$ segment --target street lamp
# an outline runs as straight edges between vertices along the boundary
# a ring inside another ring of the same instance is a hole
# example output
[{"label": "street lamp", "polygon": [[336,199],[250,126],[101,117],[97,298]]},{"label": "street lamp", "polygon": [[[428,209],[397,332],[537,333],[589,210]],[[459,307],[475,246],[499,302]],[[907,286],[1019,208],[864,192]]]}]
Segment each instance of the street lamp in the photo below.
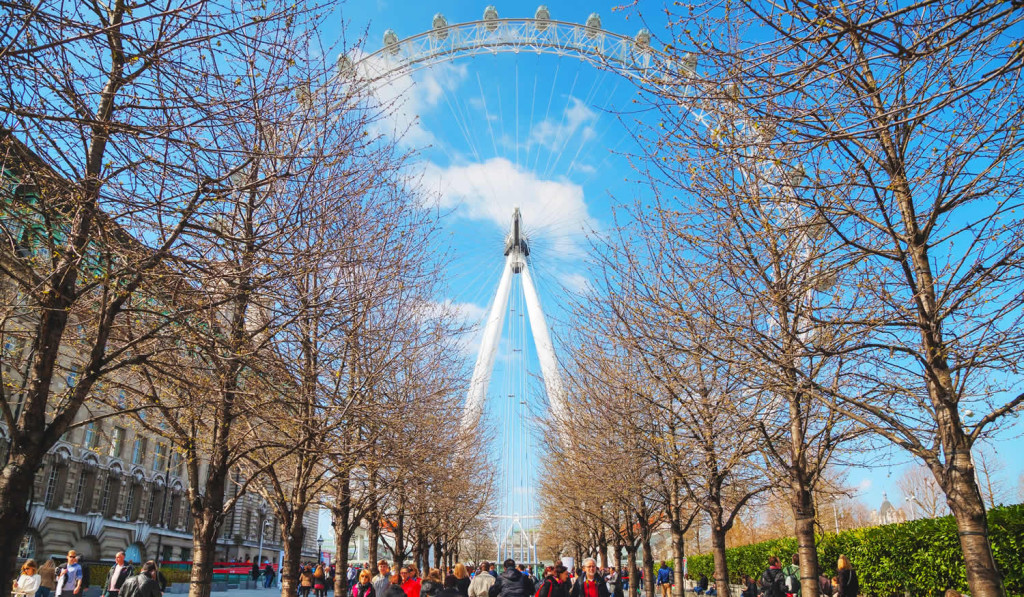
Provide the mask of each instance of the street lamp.
[{"label": "street lamp", "polygon": [[260,529],[259,546],[257,559],[257,563],[262,566],[262,552],[265,532],[270,523],[268,519],[264,518]]},{"label": "street lamp", "polygon": [[318,548],[318,564],[322,563],[322,545],[324,541],[322,535],[320,536],[319,536],[317,540]]}]

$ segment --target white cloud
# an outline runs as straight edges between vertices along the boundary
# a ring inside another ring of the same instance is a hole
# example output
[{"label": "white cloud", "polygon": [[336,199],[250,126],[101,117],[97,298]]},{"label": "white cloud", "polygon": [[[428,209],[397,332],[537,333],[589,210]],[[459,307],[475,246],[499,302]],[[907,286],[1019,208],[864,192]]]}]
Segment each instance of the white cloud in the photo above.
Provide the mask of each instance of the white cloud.
[{"label": "white cloud", "polygon": [[375,132],[399,139],[404,146],[418,147],[437,142],[434,134],[423,126],[421,116],[436,107],[443,99],[446,93],[452,93],[467,76],[467,66],[443,62],[420,70],[415,73],[392,74],[382,78],[381,74],[392,68],[394,64],[389,58],[383,55],[368,57],[360,53],[354,53],[350,58],[357,66],[359,78],[378,82],[372,83],[371,92],[378,106],[384,113],[384,118],[375,124]]},{"label": "white cloud", "polygon": [[565,146],[568,139],[577,133],[581,134],[581,143],[596,137],[596,132],[593,125],[599,114],[579,99],[570,95],[569,102],[560,118],[548,118],[535,125],[530,132],[530,143],[543,146],[552,151]]},{"label": "white cloud", "polygon": [[873,481],[869,478],[863,478],[858,485],[858,492],[861,493],[866,491],[870,489],[873,485]]},{"label": "white cloud", "polygon": [[515,206],[521,208],[527,231],[532,227],[549,226],[554,223],[574,232],[591,225],[582,187],[565,179],[541,179],[536,173],[526,170],[507,159],[498,157],[483,162],[441,167],[431,163],[426,166],[422,179],[425,190],[437,193],[441,206],[455,209],[457,214],[470,220],[489,220],[503,229],[508,225]]},{"label": "white cloud", "polygon": [[478,352],[481,341],[482,326],[487,314],[487,308],[470,302],[457,302],[451,299],[431,304],[429,308],[431,313],[435,316],[449,316],[454,318],[457,325],[465,331],[457,340],[457,351],[464,356],[473,356]]}]

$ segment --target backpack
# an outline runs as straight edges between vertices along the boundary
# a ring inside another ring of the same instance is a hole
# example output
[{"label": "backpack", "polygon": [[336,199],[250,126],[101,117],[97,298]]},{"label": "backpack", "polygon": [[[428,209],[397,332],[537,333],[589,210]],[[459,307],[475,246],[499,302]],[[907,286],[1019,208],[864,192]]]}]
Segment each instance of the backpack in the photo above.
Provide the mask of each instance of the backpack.
[{"label": "backpack", "polygon": [[790,565],[783,570],[784,578],[784,584],[786,593],[795,594],[800,590],[800,578],[793,573],[798,571],[798,567]]},{"label": "backpack", "polygon": [[764,574],[762,578],[762,593],[764,597],[785,597],[786,590],[784,578],[782,571],[778,569],[773,569],[769,568]]}]

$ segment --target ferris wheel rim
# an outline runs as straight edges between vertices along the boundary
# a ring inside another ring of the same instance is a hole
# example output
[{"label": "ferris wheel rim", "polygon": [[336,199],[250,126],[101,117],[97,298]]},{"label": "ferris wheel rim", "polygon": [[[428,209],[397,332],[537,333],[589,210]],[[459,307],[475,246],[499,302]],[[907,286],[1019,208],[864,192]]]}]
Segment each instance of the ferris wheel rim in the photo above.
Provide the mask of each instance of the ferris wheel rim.
[{"label": "ferris wheel rim", "polygon": [[[633,78],[638,71],[666,72],[665,65],[672,65],[672,59],[661,50],[648,43],[642,46],[636,38],[582,23],[552,19],[542,20],[526,17],[507,18],[502,17],[492,20],[475,20],[449,24],[441,28],[431,28],[403,38],[353,60],[346,54],[339,55],[338,61],[350,60],[348,67],[356,74],[360,65],[367,65],[384,58],[390,65],[375,77],[347,77],[341,72],[335,72],[335,79],[360,78],[366,83],[377,83],[443,62],[485,53],[519,53],[526,50],[531,53],[557,55],[574,54],[599,66],[614,67],[622,74]],[[459,46],[447,46],[444,42],[454,34],[482,29],[488,32]],[[445,36],[430,51],[409,57],[402,50],[415,44],[438,39],[440,35]],[[533,38],[519,37],[498,39],[498,31],[502,29],[507,33],[517,33],[516,28],[534,27],[540,34]],[[603,43],[588,44],[584,40],[609,39],[628,48],[628,53],[621,52],[619,56],[605,50]],[[561,30],[582,33],[574,39],[562,44],[549,33]],[[624,59],[628,56],[645,56],[653,62],[653,67],[637,64],[635,60]]]}]

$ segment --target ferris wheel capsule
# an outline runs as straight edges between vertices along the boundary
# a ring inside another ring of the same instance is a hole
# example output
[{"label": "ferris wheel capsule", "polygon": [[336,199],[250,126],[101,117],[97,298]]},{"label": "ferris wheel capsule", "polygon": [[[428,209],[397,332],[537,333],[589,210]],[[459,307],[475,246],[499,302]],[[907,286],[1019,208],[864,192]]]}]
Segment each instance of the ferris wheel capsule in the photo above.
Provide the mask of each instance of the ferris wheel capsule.
[{"label": "ferris wheel capsule", "polygon": [[498,26],[498,13],[494,5],[490,5],[485,8],[483,15],[483,20],[485,21],[487,30],[492,32],[496,30]]},{"label": "ferris wheel capsule", "polygon": [[601,20],[598,13],[591,13],[588,17],[585,24],[587,29],[586,34],[587,37],[593,39],[601,28]]},{"label": "ferris wheel capsule", "polygon": [[447,38],[448,34],[448,23],[446,18],[440,12],[434,15],[432,22],[434,37],[439,40],[443,40]]},{"label": "ferris wheel capsule", "polygon": [[540,5],[536,10],[534,19],[535,21],[535,26],[538,31],[544,31],[548,26],[551,17],[548,7],[545,5]]},{"label": "ferris wheel capsule", "polygon": [[343,78],[349,78],[354,72],[354,66],[351,59],[345,54],[340,54],[337,59],[336,66],[337,73]]},{"label": "ferris wheel capsule", "polygon": [[646,29],[641,29],[636,35],[634,39],[634,44],[637,50],[645,50],[650,48],[651,36],[650,32]]},{"label": "ferris wheel capsule", "polygon": [[383,38],[384,45],[390,54],[397,55],[399,51],[399,39],[394,30],[390,29],[385,31]]},{"label": "ferris wheel capsule", "polygon": [[685,53],[682,58],[681,63],[681,68],[684,74],[691,77],[696,74],[697,62],[697,56],[693,53]]}]

